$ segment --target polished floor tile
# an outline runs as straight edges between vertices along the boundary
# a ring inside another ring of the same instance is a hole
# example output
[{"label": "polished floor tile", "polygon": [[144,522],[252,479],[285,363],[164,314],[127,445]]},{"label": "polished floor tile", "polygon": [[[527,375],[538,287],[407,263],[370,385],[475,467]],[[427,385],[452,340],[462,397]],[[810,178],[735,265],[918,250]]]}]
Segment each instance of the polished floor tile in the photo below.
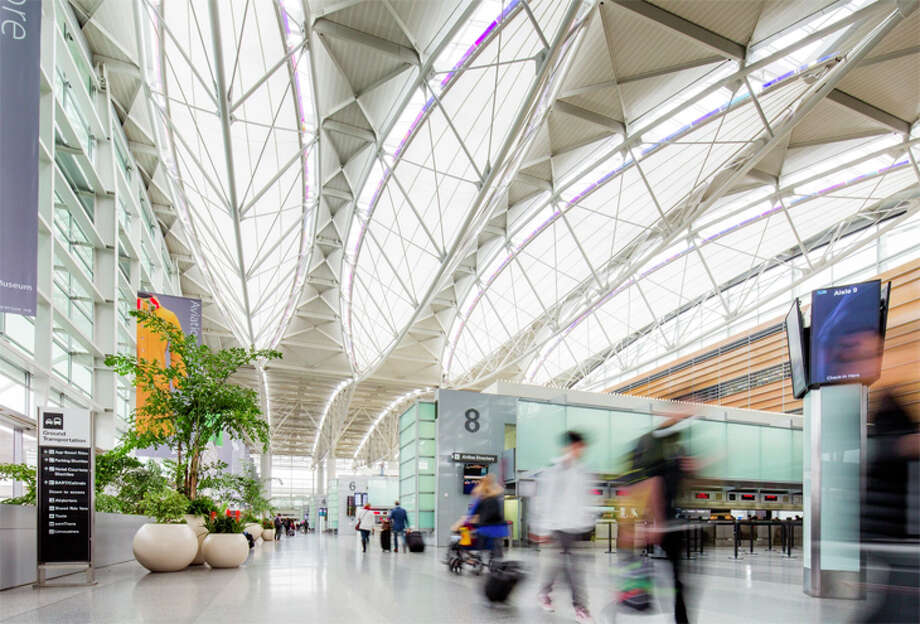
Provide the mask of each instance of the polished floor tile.
[{"label": "polished floor tile", "polygon": [[[538,622],[548,624],[574,621],[567,588],[559,586],[555,592],[556,613],[545,613],[536,605],[536,591],[543,568],[553,560],[555,552],[514,549],[505,558],[523,561],[528,573],[508,604],[493,608],[483,599],[481,577],[450,575],[441,561],[445,551],[429,548],[425,554],[385,553],[374,547],[366,555],[352,538],[310,535],[300,535],[273,543],[257,544],[243,568],[213,571],[205,566],[169,574],[150,574],[133,562],[98,570],[98,585],[91,588],[17,589],[0,592],[0,623],[96,623],[167,622],[171,624],[250,622],[322,622],[356,624],[401,624]],[[777,552],[763,552],[734,561],[731,550],[715,550],[685,564],[687,583],[691,593],[690,614],[693,622],[788,624],[802,622],[849,622],[860,605],[855,602],[813,599],[803,594],[801,558],[786,559]],[[618,557],[595,549],[580,552],[590,605],[598,624],[661,623],[673,621],[669,608],[673,593],[669,586],[670,571],[666,562],[656,561],[656,614],[617,613],[611,602],[617,582]]]}]

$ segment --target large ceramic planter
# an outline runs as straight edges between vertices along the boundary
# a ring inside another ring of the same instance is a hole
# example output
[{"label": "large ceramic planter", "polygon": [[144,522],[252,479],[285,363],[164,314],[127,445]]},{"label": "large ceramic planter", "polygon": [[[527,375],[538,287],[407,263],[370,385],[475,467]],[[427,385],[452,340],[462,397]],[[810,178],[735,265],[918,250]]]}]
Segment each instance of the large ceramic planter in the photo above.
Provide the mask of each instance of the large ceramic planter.
[{"label": "large ceramic planter", "polygon": [[205,527],[205,519],[201,516],[186,514],[185,517],[187,524],[195,534],[198,542],[198,548],[195,558],[190,565],[203,565],[205,562],[202,547],[204,539],[208,535],[208,531]]},{"label": "large ceramic planter", "polygon": [[244,526],[243,532],[248,534],[252,537],[254,541],[259,539],[262,535],[262,527],[260,523],[249,523]]},{"label": "large ceramic planter", "polygon": [[246,560],[249,550],[248,542],[242,533],[211,533],[206,536],[203,545],[203,549],[205,560],[212,568],[231,568],[240,566]]},{"label": "large ceramic planter", "polygon": [[274,542],[275,529],[263,529],[261,536],[265,543]]},{"label": "large ceramic planter", "polygon": [[133,542],[133,552],[136,559],[141,565],[153,572],[170,572],[182,570],[189,566],[195,558],[198,551],[198,540],[193,530],[187,524],[163,524],[147,523],[140,528],[135,535]]}]

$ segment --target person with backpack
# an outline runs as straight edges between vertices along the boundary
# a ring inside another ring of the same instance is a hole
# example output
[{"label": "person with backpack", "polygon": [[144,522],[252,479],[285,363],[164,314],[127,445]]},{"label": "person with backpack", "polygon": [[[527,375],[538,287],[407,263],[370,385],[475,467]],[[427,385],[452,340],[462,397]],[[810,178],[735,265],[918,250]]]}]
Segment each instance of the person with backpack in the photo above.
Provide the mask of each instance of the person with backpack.
[{"label": "person with backpack", "polygon": [[374,514],[371,510],[370,504],[366,504],[358,513],[356,527],[361,536],[362,552],[367,552],[367,547],[371,533],[374,528],[375,522]]},{"label": "person with backpack", "polygon": [[[689,622],[686,604],[686,591],[682,576],[681,529],[677,526],[675,501],[687,475],[693,468],[694,460],[686,456],[681,441],[681,433],[690,423],[692,419],[689,414],[680,414],[670,418],[655,429],[639,438],[633,451],[632,468],[626,477],[633,483],[628,488],[635,507],[653,526],[644,536],[648,546],[659,544],[664,551],[672,569],[674,589],[674,619],[679,624]],[[647,562],[641,560],[633,553],[625,571],[626,585],[620,596],[620,605],[644,612],[650,605],[651,569]],[[618,542],[629,550],[641,545],[633,522],[624,522]]]},{"label": "person with backpack", "polygon": [[554,611],[551,594],[556,580],[561,574],[570,587],[576,621],[583,624],[593,621],[589,611],[582,572],[573,548],[577,538],[593,528],[595,515],[589,510],[590,502],[591,476],[581,461],[587,446],[586,438],[577,431],[569,431],[564,434],[565,447],[562,455],[539,477],[533,529],[538,542],[554,542],[559,548],[559,554],[543,580],[538,596],[540,606],[547,611]]},{"label": "person with backpack", "polygon": [[394,552],[399,552],[399,539],[401,535],[403,539],[404,552],[407,548],[405,537],[406,530],[409,528],[409,521],[407,512],[400,505],[398,500],[394,502],[394,507],[390,510],[389,517],[390,518]]}]

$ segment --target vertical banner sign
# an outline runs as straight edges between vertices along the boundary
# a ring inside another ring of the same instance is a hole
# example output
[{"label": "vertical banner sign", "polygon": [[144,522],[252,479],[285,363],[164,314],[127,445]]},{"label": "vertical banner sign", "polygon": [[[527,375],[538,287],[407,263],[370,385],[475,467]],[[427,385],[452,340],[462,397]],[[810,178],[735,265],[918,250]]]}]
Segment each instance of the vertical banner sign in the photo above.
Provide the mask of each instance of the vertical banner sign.
[{"label": "vertical banner sign", "polygon": [[[200,343],[202,336],[201,300],[139,291],[137,299],[137,309],[142,310],[152,310],[154,314],[185,333],[194,335]],[[163,367],[174,364],[168,343],[161,336],[138,324],[137,329],[137,358],[156,362]],[[136,390],[136,408],[140,409],[146,402],[150,390],[139,385]],[[157,424],[138,419],[137,428],[139,432],[148,431]]]},{"label": "vertical banner sign", "polygon": [[94,484],[93,466],[92,416],[89,410],[47,408],[40,411],[39,427],[37,484],[38,488],[38,565],[61,563],[92,563],[92,496]]},{"label": "vertical banner sign", "polygon": [[35,316],[37,300],[38,182],[38,147],[39,125],[41,0],[0,0],[0,312]]}]

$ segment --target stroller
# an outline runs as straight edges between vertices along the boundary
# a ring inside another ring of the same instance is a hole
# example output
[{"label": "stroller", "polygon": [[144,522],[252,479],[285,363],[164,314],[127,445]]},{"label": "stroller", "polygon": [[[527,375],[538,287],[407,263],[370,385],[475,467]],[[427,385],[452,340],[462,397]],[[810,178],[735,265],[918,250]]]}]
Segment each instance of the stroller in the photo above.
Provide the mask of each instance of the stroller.
[{"label": "stroller", "polygon": [[457,532],[451,537],[451,543],[448,550],[447,558],[445,562],[450,572],[461,575],[464,566],[469,567],[474,575],[480,575],[486,566],[477,548],[477,542],[471,528],[467,526],[461,526]]}]

